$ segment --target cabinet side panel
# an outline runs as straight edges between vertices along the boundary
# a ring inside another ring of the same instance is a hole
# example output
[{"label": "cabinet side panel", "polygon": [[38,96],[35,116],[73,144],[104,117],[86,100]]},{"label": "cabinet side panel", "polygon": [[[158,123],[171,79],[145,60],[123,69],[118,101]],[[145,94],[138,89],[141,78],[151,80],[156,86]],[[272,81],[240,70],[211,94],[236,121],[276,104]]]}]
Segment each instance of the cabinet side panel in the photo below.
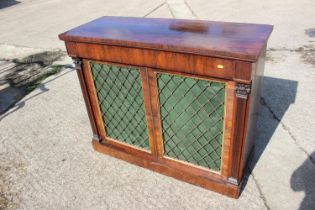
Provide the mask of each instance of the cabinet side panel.
[{"label": "cabinet side panel", "polygon": [[[255,142],[256,126],[257,118],[259,110],[260,103],[261,89],[261,85],[263,77],[264,70],[265,56],[265,48],[257,63],[252,64],[252,73],[253,71],[252,80],[252,85],[251,94],[248,103],[248,110],[246,128],[244,147],[243,152],[241,166],[242,172],[247,163],[245,162],[249,161],[248,158],[249,157],[252,150]],[[242,174],[239,175],[242,176]]]}]

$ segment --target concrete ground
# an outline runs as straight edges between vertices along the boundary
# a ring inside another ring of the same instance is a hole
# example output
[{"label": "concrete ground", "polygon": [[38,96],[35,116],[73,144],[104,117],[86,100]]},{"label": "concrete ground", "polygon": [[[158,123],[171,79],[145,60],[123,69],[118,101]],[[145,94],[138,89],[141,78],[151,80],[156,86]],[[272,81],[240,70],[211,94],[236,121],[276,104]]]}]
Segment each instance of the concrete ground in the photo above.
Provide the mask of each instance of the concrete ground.
[{"label": "concrete ground", "polygon": [[[150,1],[144,0],[96,1],[45,1],[37,0],[11,1],[0,1],[0,59],[12,59],[51,49],[64,49],[63,43],[57,39],[58,33],[100,16],[107,15],[184,18],[242,22],[251,22],[273,24],[275,28],[268,45],[267,58],[260,111],[259,115],[254,158],[246,187],[238,200],[231,199],[201,188],[137,167],[116,159],[94,152],[90,144],[92,135],[76,74],[71,68],[48,78],[35,90],[29,94],[9,110],[0,116],[0,208],[9,209],[276,209],[315,209],[315,53],[315,2],[311,0],[254,1],[246,0],[239,1],[227,0],[218,1],[210,0],[186,0]],[[66,59],[65,63],[71,62]]]}]

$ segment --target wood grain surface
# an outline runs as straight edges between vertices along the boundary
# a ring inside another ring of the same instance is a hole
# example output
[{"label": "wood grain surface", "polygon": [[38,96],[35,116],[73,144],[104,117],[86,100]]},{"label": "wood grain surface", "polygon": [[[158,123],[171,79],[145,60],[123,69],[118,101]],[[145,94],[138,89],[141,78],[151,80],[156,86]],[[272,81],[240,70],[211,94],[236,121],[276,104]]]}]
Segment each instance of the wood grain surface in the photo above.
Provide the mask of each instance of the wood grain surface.
[{"label": "wood grain surface", "polygon": [[102,17],[59,35],[59,38],[65,41],[83,42],[92,43],[140,48],[177,52],[182,52],[201,55],[236,59],[250,61],[256,61],[269,36],[273,29],[272,25],[252,24],[206,21],[192,20],[170,19],[140,18],[130,17]]}]

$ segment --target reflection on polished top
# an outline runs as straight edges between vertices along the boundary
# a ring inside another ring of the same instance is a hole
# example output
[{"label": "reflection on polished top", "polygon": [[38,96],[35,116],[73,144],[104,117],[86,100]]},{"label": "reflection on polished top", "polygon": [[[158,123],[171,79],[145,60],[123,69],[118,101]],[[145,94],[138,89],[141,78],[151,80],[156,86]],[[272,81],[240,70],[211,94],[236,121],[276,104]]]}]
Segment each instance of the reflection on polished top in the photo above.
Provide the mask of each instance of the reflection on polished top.
[{"label": "reflection on polished top", "polygon": [[274,27],[270,25],[237,23],[220,22],[191,20],[169,19],[137,18],[125,17],[102,17],[59,35],[60,39],[65,41],[82,42],[141,48],[157,50],[187,53],[225,58],[244,60],[254,62],[257,60],[262,50],[265,46],[268,38]]}]

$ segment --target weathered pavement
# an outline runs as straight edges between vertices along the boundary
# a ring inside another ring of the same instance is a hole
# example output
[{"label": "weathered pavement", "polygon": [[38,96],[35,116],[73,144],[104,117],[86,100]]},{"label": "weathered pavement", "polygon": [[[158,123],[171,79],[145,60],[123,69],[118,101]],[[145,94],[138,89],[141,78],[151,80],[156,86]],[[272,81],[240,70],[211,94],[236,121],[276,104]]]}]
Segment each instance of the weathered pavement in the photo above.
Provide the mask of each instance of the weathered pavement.
[{"label": "weathered pavement", "polygon": [[[66,2],[52,1],[26,1],[0,10],[0,31],[6,33],[0,33],[0,58],[15,58],[51,48],[65,49],[57,38],[57,34],[69,28],[103,15],[119,15],[161,17],[190,18],[242,22],[253,22],[273,24],[275,28],[268,46],[267,60],[263,85],[263,96],[259,116],[256,148],[252,167],[252,172],[240,199],[234,200],[206,190],[190,185],[94,152],[90,146],[91,133],[76,74],[73,70],[69,69],[47,79],[34,91],[0,117],[0,208],[41,209],[287,209],[315,209],[315,203],[315,107],[315,60],[314,50],[315,40],[312,31],[315,21],[314,1],[310,0],[293,1],[266,1],[254,2],[245,0],[240,3],[233,1],[182,0],[157,1],[153,2],[136,0],[132,3],[121,1],[102,3],[98,1],[85,3],[71,0]],[[19,46],[27,46],[33,48],[23,48]]]}]

